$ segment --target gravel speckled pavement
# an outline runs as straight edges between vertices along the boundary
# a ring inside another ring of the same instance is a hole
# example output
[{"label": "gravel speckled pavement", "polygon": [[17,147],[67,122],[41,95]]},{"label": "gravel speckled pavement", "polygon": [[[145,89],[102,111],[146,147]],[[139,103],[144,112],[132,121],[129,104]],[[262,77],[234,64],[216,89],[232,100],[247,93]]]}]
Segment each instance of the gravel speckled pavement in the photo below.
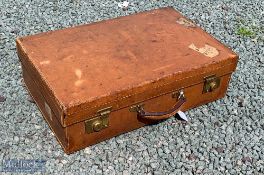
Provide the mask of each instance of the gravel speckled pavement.
[{"label": "gravel speckled pavement", "polygon": [[[0,165],[4,160],[13,159],[41,159],[46,160],[46,173],[61,174],[185,174],[264,174],[264,54],[264,0],[199,0],[195,1],[189,0],[168,1],[162,0],[130,0],[127,8],[123,9],[118,6],[119,1],[107,0],[102,1],[96,0],[66,0],[62,1],[56,0],[51,1],[45,0],[0,0],[0,129]],[[156,8],[171,5],[240,55],[237,71],[233,74],[231,83],[225,98],[209,104],[191,110],[186,113],[192,119],[188,124],[173,118],[159,124],[142,128],[111,139],[68,156],[64,153],[35,105],[30,98],[28,93],[22,83],[21,68],[15,49],[15,37],[21,36],[73,26],[135,13]]]}]

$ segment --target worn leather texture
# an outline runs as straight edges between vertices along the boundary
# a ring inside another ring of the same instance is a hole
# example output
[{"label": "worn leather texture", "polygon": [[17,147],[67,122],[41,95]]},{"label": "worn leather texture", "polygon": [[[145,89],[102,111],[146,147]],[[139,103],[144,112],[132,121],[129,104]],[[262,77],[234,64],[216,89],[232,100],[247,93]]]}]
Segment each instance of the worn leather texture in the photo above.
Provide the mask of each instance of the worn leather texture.
[{"label": "worn leather texture", "polygon": [[[186,101],[179,109],[186,110],[212,101],[223,97],[226,91],[231,74],[235,70],[238,58],[236,54],[172,8],[162,8],[132,15],[85,25],[23,37],[17,39],[17,51],[22,65],[25,82],[29,91],[66,152],[70,153],[122,133],[127,132],[154,122],[147,119],[139,118],[136,113],[128,112],[131,106],[140,103],[145,103],[144,109],[151,112],[169,111],[176,103],[175,98],[170,97],[173,92],[184,89]],[[98,132],[87,134],[84,128],[84,122],[89,119],[95,117],[97,110],[112,106],[112,111],[109,117],[109,127]],[[220,86],[214,92],[203,93],[204,76],[215,75],[221,79]]]}]

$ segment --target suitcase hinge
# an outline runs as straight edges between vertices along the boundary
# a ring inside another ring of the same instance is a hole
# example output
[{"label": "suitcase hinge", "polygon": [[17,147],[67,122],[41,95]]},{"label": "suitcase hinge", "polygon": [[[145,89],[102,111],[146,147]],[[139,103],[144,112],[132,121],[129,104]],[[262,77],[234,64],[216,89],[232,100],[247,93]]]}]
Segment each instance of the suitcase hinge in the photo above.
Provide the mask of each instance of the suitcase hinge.
[{"label": "suitcase hinge", "polygon": [[220,78],[218,77],[215,76],[217,75],[210,75],[212,76],[205,77],[204,80],[205,80],[204,82],[203,93],[205,93],[212,92],[220,86]]},{"label": "suitcase hinge", "polygon": [[112,107],[108,107],[103,109],[102,109],[98,111],[97,112],[97,116],[94,118],[90,119],[86,121],[85,122],[85,129],[86,133],[90,133],[102,131],[100,130],[107,128],[109,125],[109,115],[111,111]]}]

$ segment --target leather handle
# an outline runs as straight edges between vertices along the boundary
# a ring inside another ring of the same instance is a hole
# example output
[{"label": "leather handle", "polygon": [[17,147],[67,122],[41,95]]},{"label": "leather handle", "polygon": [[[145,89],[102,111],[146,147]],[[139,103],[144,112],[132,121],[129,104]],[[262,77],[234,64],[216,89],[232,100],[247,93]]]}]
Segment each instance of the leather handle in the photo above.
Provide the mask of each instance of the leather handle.
[{"label": "leather handle", "polygon": [[146,119],[155,120],[162,120],[167,119],[176,114],[177,113],[179,108],[186,102],[186,99],[183,95],[174,106],[174,107],[168,110],[169,111],[159,112],[148,112],[144,111],[144,108],[142,107],[137,110],[138,116]]}]

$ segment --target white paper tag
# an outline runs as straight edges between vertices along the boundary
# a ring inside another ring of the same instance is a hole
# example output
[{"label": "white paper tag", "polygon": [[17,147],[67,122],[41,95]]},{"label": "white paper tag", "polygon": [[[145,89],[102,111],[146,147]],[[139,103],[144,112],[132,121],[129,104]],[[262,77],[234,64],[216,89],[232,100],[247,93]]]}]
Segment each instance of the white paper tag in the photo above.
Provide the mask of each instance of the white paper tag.
[{"label": "white paper tag", "polygon": [[186,121],[190,121],[189,120],[184,112],[180,111],[177,112],[177,113],[180,117],[182,119]]}]

